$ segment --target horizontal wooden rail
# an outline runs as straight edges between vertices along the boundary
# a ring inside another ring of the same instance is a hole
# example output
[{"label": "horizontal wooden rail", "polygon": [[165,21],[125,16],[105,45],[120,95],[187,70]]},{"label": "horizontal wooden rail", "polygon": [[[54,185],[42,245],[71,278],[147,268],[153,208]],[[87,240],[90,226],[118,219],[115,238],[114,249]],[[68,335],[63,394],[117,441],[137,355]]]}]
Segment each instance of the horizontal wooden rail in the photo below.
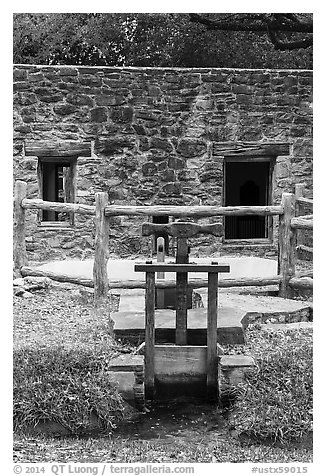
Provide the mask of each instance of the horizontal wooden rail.
[{"label": "horizontal wooden rail", "polygon": [[[64,274],[58,274],[50,271],[46,271],[26,266],[21,267],[21,276],[38,276],[47,277],[55,281],[62,282],[68,282],[74,284],[82,285],[86,287],[94,287],[93,279],[81,278],[74,277]],[[281,282],[281,277],[277,275],[273,276],[267,277],[246,277],[234,279],[219,279],[219,287],[223,288],[234,287],[259,286],[277,285]],[[145,289],[146,285],[145,280],[139,280],[109,280],[109,285],[110,289]],[[190,278],[188,281],[189,286],[194,289],[203,288],[208,286],[208,278]],[[156,283],[156,288],[160,289],[175,288],[176,284],[175,280],[166,279],[161,281],[157,280]]]},{"label": "horizontal wooden rail", "polygon": [[294,277],[289,280],[289,284],[292,288],[299,289],[313,289],[313,278],[309,277]]},{"label": "horizontal wooden rail", "polygon": [[307,216],[305,216],[295,217],[291,219],[291,227],[297,229],[313,229],[313,220],[311,215]]},{"label": "horizontal wooden rail", "polygon": [[73,203],[67,203],[44,201],[40,199],[28,199],[26,198],[22,200],[22,207],[26,209],[36,209],[56,211],[57,212],[76,213],[88,215],[95,215],[95,207],[90,205],[79,204]]},{"label": "horizontal wooden rail", "polygon": [[301,205],[309,205],[313,206],[313,200],[311,199],[306,198],[302,197],[298,197],[297,199],[296,197],[296,201]]},{"label": "horizontal wooden rail", "polygon": [[228,216],[232,215],[236,216],[257,215],[261,216],[272,215],[283,215],[283,206],[232,206],[228,207],[208,206],[166,206],[162,205],[152,206],[134,206],[112,205],[105,206],[105,216],[151,216],[155,215],[157,216],[168,215],[178,217],[195,217]]}]

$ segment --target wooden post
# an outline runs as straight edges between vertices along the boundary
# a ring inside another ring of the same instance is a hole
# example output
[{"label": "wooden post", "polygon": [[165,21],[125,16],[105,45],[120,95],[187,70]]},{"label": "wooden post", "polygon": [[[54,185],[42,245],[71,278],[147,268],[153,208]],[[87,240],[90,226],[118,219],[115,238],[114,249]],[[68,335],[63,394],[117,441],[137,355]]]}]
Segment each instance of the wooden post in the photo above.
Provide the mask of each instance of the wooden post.
[{"label": "wooden post", "polygon": [[292,297],[293,293],[289,285],[289,280],[295,275],[296,248],[295,250],[296,242],[296,232],[291,227],[291,220],[295,215],[295,196],[291,193],[284,193],[282,196],[282,205],[284,212],[280,217],[279,222],[278,255],[278,274],[281,275],[281,281],[279,289],[279,294],[281,297],[288,298]]},{"label": "wooden post", "polygon": [[[295,196],[296,200],[304,197],[304,191],[305,187],[304,184],[299,183],[301,184],[295,184]],[[305,210],[303,205],[298,201],[296,201],[295,206],[295,215],[297,216],[301,216],[305,215]],[[296,236],[296,244],[299,245],[304,245],[305,242],[304,237],[304,233],[300,230],[295,230]]]},{"label": "wooden post", "polygon": [[208,272],[208,298],[207,321],[207,396],[209,400],[217,401],[218,397],[218,373],[217,350],[217,304],[218,274]]},{"label": "wooden post", "polygon": [[109,256],[109,219],[105,217],[104,212],[105,207],[108,203],[108,197],[106,192],[99,192],[95,194],[95,225],[96,229],[95,234],[95,251],[93,271],[94,289],[94,300],[95,304],[107,298],[108,290],[108,283],[107,264]]},{"label": "wooden post", "polygon": [[155,385],[154,364],[155,340],[155,272],[146,272],[146,280],[145,303],[145,398],[150,400],[154,398],[155,390],[154,383]]},{"label": "wooden post", "polygon": [[[177,272],[176,275],[176,345],[187,345],[187,289],[188,273],[183,273]],[[177,249],[176,264],[183,264],[188,263],[188,244],[186,238],[177,238]]]},{"label": "wooden post", "polygon": [[[163,237],[158,237],[157,240],[157,262],[164,262],[165,260],[165,255],[164,248],[165,242]],[[156,290],[157,302],[157,308],[159,309],[163,309],[164,307],[164,301],[165,293],[164,289],[158,289]],[[165,280],[165,273],[163,272],[158,272],[157,275],[157,279]]]},{"label": "wooden post", "polygon": [[14,221],[13,242],[13,246],[14,270],[20,274],[21,268],[27,264],[27,256],[25,238],[25,210],[22,204],[22,200],[26,198],[27,183],[19,180],[15,182],[14,203]]}]

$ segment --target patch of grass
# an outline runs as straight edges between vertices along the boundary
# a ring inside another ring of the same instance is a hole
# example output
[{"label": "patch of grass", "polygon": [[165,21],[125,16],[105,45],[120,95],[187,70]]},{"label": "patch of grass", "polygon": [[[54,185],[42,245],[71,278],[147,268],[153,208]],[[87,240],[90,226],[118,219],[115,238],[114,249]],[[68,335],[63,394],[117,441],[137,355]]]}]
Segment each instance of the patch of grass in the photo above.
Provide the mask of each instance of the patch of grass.
[{"label": "patch of grass", "polygon": [[21,430],[45,420],[59,423],[72,432],[76,433],[90,426],[96,417],[104,431],[122,419],[126,406],[117,390],[110,380],[107,372],[110,359],[121,350],[119,346],[112,338],[112,324],[109,305],[95,308],[91,296],[73,286],[67,287],[52,285],[48,290],[36,292],[32,298],[14,297],[14,344],[13,367],[14,417],[14,430]]},{"label": "patch of grass", "polygon": [[239,388],[239,393],[230,415],[230,425],[240,434],[246,434],[251,437],[276,441],[284,441],[299,440],[308,435],[312,430],[313,369],[312,329],[284,330],[263,329],[259,325],[248,331],[247,337],[248,345],[246,351],[255,358],[258,369],[248,374],[246,380]]},{"label": "patch of grass", "polygon": [[56,346],[46,347],[36,346],[31,348],[22,348],[14,352],[13,362],[14,366],[14,379],[13,383],[14,399],[14,428],[19,430],[35,425],[41,421],[53,421],[59,423],[72,432],[77,432],[90,426],[92,415],[96,416],[104,430],[115,425],[123,417],[124,405],[121,397],[114,386],[110,381],[106,370],[110,359],[110,355],[104,347],[100,353],[98,348],[91,350],[86,348],[72,349],[66,349],[62,346]]}]

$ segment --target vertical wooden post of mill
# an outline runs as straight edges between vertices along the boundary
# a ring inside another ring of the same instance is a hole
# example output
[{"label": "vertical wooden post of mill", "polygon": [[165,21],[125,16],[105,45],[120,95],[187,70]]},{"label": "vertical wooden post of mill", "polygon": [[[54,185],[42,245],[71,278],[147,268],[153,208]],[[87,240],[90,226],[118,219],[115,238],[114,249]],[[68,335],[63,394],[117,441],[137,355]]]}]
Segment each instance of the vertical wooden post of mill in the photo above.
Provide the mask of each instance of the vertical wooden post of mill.
[{"label": "vertical wooden post of mill", "polygon": [[[165,259],[165,254],[164,250],[165,242],[163,237],[158,237],[157,240],[157,262],[160,263],[164,263]],[[157,289],[156,291],[157,303],[157,308],[159,309],[163,309],[164,307],[165,290],[163,289]],[[157,275],[157,279],[160,280],[164,280],[165,278],[165,273],[163,272],[158,272]]]},{"label": "vertical wooden post of mill", "polygon": [[107,264],[109,256],[109,218],[105,217],[105,208],[108,203],[108,195],[104,192],[99,192],[95,194],[95,229],[96,227],[95,236],[95,251],[93,271],[94,291],[94,300],[95,304],[99,304],[102,301],[107,298],[108,292],[108,281]]},{"label": "vertical wooden post of mill", "polygon": [[295,196],[291,193],[284,193],[282,196],[282,200],[281,204],[283,208],[283,213],[280,217],[279,222],[278,255],[278,274],[281,275],[281,280],[279,290],[279,296],[285,298],[291,298],[293,294],[289,284],[290,278],[294,276],[295,272],[296,250],[296,234],[295,230],[291,228],[291,221],[295,214]]},{"label": "vertical wooden post of mill", "polygon": [[26,182],[18,180],[15,184],[14,199],[14,216],[13,247],[14,269],[16,273],[21,274],[21,268],[27,264],[27,255],[25,239],[25,210],[22,205],[22,201],[26,198],[27,186]]}]

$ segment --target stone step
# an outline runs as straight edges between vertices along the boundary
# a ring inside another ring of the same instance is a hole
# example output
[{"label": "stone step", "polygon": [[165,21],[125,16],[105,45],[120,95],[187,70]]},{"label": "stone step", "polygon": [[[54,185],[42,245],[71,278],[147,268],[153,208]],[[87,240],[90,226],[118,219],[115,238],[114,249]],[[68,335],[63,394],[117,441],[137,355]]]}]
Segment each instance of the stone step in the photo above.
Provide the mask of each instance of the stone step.
[{"label": "stone step", "polygon": [[222,355],[219,360],[220,381],[221,391],[226,391],[227,389],[236,387],[244,381],[246,373],[255,369],[256,365],[254,360],[251,356],[243,355]]},{"label": "stone step", "polygon": [[[217,340],[219,344],[240,344],[244,343],[244,334],[245,326],[242,322],[244,317],[243,312],[227,307],[221,307],[218,311]],[[111,314],[114,324],[114,331],[116,338],[127,340],[136,343],[145,340],[145,311],[122,311]],[[202,308],[188,309],[188,328],[187,333],[189,345],[206,345],[207,327],[207,309]],[[155,335],[157,343],[175,342],[176,311],[169,309],[155,310]]]}]

